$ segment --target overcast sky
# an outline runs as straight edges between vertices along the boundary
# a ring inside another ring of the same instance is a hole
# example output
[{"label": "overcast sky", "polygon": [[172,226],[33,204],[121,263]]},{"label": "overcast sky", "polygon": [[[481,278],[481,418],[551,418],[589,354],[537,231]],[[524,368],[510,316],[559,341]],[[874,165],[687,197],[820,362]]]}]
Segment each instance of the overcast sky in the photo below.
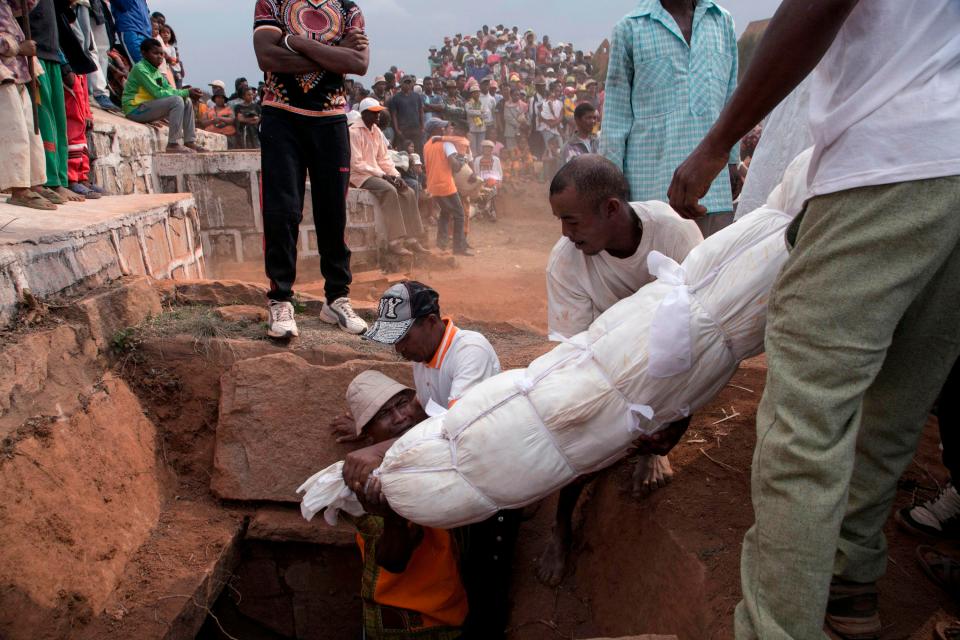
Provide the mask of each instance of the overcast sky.
[{"label": "overcast sky", "polygon": [[[609,35],[613,24],[635,6],[635,0],[551,0],[547,2],[523,0],[358,0],[364,12],[371,43],[371,62],[369,78],[397,65],[401,70],[421,76],[427,71],[426,57],[429,46],[442,43],[443,36],[458,32],[473,33],[484,24],[492,26],[502,23],[510,27],[531,28],[540,36],[547,33],[554,42],[572,42],[577,49],[593,50]],[[255,0],[147,0],[151,10],[164,13],[177,34],[181,54],[187,73],[185,82],[202,87],[215,79],[224,80],[231,88],[236,77],[245,76],[253,82],[261,78],[252,50],[252,18]],[[781,0],[721,0],[721,4],[732,13],[739,35],[750,21],[771,17]]]}]

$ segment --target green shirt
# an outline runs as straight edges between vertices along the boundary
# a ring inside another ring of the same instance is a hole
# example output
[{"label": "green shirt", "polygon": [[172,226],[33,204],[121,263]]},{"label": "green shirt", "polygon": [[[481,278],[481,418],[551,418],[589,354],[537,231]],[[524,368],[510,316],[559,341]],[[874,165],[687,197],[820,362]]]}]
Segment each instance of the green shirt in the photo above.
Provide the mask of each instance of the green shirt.
[{"label": "green shirt", "polygon": [[135,110],[139,105],[149,101],[174,96],[189,97],[189,89],[177,89],[171,85],[167,79],[159,70],[144,59],[132,67],[124,86],[122,101],[124,115],[128,114]]}]

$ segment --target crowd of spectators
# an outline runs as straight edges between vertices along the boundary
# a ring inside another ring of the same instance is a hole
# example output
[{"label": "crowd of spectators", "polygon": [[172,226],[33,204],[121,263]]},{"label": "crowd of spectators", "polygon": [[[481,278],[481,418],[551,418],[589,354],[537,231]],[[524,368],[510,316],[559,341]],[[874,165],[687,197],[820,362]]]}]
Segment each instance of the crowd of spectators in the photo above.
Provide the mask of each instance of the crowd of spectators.
[{"label": "crowd of spectators", "polygon": [[[576,49],[572,43],[552,43],[549,36],[538,37],[534,30],[485,25],[473,35],[458,34],[444,38],[442,46],[429,48],[430,75],[418,79],[395,68],[376,78],[370,90],[357,83],[348,84],[348,108],[371,96],[388,107],[379,124],[389,143],[400,149],[412,141],[419,152],[423,146],[425,125],[436,117],[451,122],[457,134],[469,140],[471,153],[479,158],[483,141],[494,142],[494,153],[507,173],[548,178],[572,155],[597,150],[596,140],[590,138],[600,130],[603,104],[604,49],[597,53]],[[583,138],[583,130],[577,126],[577,108],[581,106],[580,114],[592,121],[592,133]]]},{"label": "crowd of spectators", "polygon": [[[473,35],[458,34],[444,38],[443,46],[429,48],[429,75],[419,78],[393,67],[375,78],[370,88],[349,78],[346,83],[346,106],[352,129],[364,128],[365,135],[352,134],[354,159],[368,155],[370,134],[383,138],[376,156],[370,155],[372,168],[354,163],[354,186],[372,189],[388,208],[397,210],[390,218],[402,219],[401,208],[384,190],[402,193],[405,185],[412,189],[427,222],[435,218],[443,230],[448,220],[456,230],[458,217],[464,217],[464,236],[458,240],[458,231],[453,231],[453,244],[469,252],[466,236],[471,218],[495,221],[497,196],[504,185],[523,179],[549,180],[562,164],[580,154],[598,152],[603,100],[603,64],[598,65],[593,52],[577,50],[571,43],[551,44],[549,36],[538,37],[532,30],[484,26]],[[447,186],[430,185],[430,168],[424,154],[430,140],[440,140],[450,149],[452,176],[463,210],[448,201]],[[408,239],[391,232],[390,248],[401,255],[414,246]]]}]

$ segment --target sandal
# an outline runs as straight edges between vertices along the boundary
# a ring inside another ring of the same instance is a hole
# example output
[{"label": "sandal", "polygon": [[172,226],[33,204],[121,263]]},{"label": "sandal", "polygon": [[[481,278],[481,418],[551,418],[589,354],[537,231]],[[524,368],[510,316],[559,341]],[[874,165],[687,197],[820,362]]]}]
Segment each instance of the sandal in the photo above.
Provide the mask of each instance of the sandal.
[{"label": "sandal", "polygon": [[876,640],[880,638],[882,627],[879,615],[877,583],[857,583],[835,578],[831,582],[825,621],[830,629],[846,640]]},{"label": "sandal", "polygon": [[61,196],[51,189],[45,186],[41,186],[34,189],[35,192],[43,198],[56,205],[61,205],[67,203]]},{"label": "sandal", "polygon": [[81,183],[73,183],[68,186],[71,191],[88,199],[98,199],[102,197],[99,193],[88,188]]},{"label": "sandal", "polygon": [[960,622],[955,620],[953,621],[943,621],[937,623],[934,629],[934,635],[937,640],[960,640]]},{"label": "sandal", "polygon": [[102,196],[108,195],[106,190],[99,186],[89,181],[79,183],[88,189]]},{"label": "sandal", "polygon": [[948,556],[941,553],[931,546],[927,545],[921,545],[916,550],[916,557],[922,569],[930,579],[947,592],[952,594],[960,592],[960,563]]},{"label": "sandal", "polygon": [[57,205],[32,190],[27,190],[24,195],[16,196],[12,195],[7,199],[7,203],[12,205],[25,207],[37,210],[50,211],[57,210]]}]

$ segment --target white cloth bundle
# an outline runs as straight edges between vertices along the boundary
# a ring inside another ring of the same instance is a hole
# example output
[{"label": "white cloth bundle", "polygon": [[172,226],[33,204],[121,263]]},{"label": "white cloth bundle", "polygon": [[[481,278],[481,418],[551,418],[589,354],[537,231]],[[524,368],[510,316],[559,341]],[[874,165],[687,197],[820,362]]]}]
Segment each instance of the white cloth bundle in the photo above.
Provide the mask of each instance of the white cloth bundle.
[{"label": "white cloth bundle", "polygon": [[[448,413],[430,418],[409,431],[390,449],[377,473],[389,505],[402,516],[424,526],[451,528],[483,520],[502,509],[520,507],[544,498],[581,475],[606,467],[624,455],[637,435],[652,432],[702,407],[728,382],[741,360],[762,352],[768,292],[788,255],[782,232],[802,206],[809,150],[796,159],[766,205],[700,244],[680,266],[662,254],[650,254],[650,272],[661,278],[606,311],[585,331],[534,361],[527,369],[501,373],[472,388]],[[340,464],[311,477],[298,491],[306,492],[300,509],[309,520],[322,508],[343,509],[353,513],[362,509],[343,484]]]}]

